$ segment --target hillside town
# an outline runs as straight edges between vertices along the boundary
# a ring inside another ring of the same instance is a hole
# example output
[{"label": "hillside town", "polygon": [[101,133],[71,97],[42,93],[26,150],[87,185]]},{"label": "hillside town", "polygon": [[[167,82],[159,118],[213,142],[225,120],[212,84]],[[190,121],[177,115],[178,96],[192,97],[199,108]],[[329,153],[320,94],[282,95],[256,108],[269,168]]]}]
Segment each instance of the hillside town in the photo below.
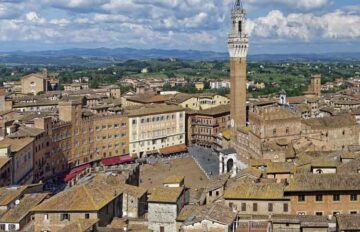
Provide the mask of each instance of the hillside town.
[{"label": "hillside town", "polygon": [[[164,85],[177,86],[186,83],[185,78],[157,78],[145,79],[123,78],[119,84],[107,85],[91,88],[86,77],[64,85],[61,91],[58,75],[47,70],[22,76],[20,82],[6,82],[0,89],[0,231],[67,232],[71,231],[94,232],[137,231],[168,232],[334,232],[360,231],[360,77],[356,73],[349,79],[338,78],[335,82],[322,83],[322,76],[316,73],[311,74],[308,89],[302,96],[290,96],[283,90],[274,95],[254,97],[246,94],[249,89],[265,89],[264,83],[246,81],[246,62],[249,36],[244,32],[246,12],[240,1],[236,1],[231,16],[233,25],[228,40],[230,59],[230,80],[209,80],[210,89],[230,88],[230,94],[204,93],[186,93],[164,90]],[[194,84],[197,90],[204,90],[204,82],[198,81]],[[134,90],[122,92],[120,85],[130,85]],[[343,90],[332,93],[327,91],[340,86]]]}]

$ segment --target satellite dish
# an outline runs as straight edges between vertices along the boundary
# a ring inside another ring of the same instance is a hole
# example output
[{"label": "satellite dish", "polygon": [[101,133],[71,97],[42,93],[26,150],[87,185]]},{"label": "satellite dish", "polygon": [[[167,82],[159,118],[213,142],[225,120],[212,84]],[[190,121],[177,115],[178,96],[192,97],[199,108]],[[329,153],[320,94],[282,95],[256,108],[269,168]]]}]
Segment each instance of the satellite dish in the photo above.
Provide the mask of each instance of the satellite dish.
[{"label": "satellite dish", "polygon": [[19,205],[20,204],[20,200],[16,200],[15,203],[15,205]]}]

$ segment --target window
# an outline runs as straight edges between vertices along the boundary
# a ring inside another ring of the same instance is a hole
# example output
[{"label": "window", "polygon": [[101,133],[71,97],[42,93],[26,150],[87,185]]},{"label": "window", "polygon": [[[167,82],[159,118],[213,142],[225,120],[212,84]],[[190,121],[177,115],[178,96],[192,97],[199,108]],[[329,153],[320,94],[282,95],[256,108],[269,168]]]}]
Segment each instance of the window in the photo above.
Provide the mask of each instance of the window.
[{"label": "window", "polygon": [[241,211],[245,212],[246,210],[246,203],[242,203],[241,206]]},{"label": "window", "polygon": [[298,198],[298,202],[304,202],[305,200],[305,195],[299,195]]},{"label": "window", "polygon": [[162,226],[160,226],[160,232],[165,232],[165,228]]},{"label": "window", "polygon": [[269,212],[273,212],[273,203],[268,203],[268,210]]},{"label": "window", "polygon": [[323,214],[323,212],[316,212],[315,215],[318,216],[322,216]]},{"label": "window", "polygon": [[90,218],[90,214],[88,213],[85,214],[85,219],[89,219]]},{"label": "window", "polygon": [[258,207],[257,203],[253,203],[253,211],[256,212],[257,212],[258,208]]},{"label": "window", "polygon": [[44,220],[49,220],[49,215],[47,214],[44,215]]},{"label": "window", "polygon": [[321,195],[316,195],[316,202],[322,202],[323,200],[323,196]]},{"label": "window", "polygon": [[209,196],[212,196],[212,191],[209,191]]},{"label": "window", "polygon": [[303,216],[307,214],[304,212],[298,212],[297,214],[301,216]]},{"label": "window", "polygon": [[134,120],[136,119],[132,120],[132,124],[135,125],[136,125],[136,120]]},{"label": "window", "polygon": [[276,135],[277,131],[276,129],[273,129],[273,135]]},{"label": "window", "polygon": [[357,211],[350,211],[350,214],[357,214]]},{"label": "window", "polygon": [[283,208],[283,209],[284,212],[288,212],[289,211],[289,207],[288,203],[284,203]]},{"label": "window", "polygon": [[219,191],[216,191],[216,196],[219,196]]},{"label": "window", "polygon": [[333,211],[333,215],[335,216],[340,214],[341,213],[337,211]]},{"label": "window", "polygon": [[357,194],[351,194],[350,197],[350,201],[357,201]]},{"label": "window", "polygon": [[60,215],[60,220],[62,221],[66,220],[70,220],[70,215],[66,213],[64,213]]},{"label": "window", "polygon": [[334,194],[333,197],[333,201],[340,201],[340,194]]}]

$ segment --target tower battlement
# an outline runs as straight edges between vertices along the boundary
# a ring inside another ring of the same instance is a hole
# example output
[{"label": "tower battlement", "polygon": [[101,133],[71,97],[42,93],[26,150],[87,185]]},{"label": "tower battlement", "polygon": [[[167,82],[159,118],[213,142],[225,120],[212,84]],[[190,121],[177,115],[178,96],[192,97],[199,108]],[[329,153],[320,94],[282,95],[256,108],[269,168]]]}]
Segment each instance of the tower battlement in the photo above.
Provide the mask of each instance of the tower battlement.
[{"label": "tower battlement", "polygon": [[231,58],[245,58],[247,57],[248,49],[248,36],[246,32],[246,10],[243,8],[241,0],[237,0],[235,3],[231,13],[232,27],[230,34],[229,32],[228,41],[228,46],[229,54]]}]

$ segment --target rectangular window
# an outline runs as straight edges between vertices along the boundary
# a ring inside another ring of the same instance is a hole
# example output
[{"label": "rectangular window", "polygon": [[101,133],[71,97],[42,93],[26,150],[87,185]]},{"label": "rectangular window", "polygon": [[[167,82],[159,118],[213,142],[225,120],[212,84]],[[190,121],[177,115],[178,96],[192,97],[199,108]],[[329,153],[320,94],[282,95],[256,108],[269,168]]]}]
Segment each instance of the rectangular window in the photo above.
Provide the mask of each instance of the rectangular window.
[{"label": "rectangular window", "polygon": [[268,203],[268,212],[273,212],[273,203]]},{"label": "rectangular window", "polygon": [[49,216],[50,215],[46,214],[45,213],[44,218],[46,221],[49,220]]},{"label": "rectangular window", "polygon": [[315,215],[318,216],[322,216],[323,214],[323,212],[316,212]]},{"label": "rectangular window", "polygon": [[350,214],[357,214],[357,211],[350,211]]},{"label": "rectangular window", "polygon": [[322,202],[323,200],[323,196],[319,194],[320,195],[316,195],[316,202]]},{"label": "rectangular window", "polygon": [[257,203],[253,203],[253,211],[256,212],[257,212],[258,208],[258,207]]},{"label": "rectangular window", "polygon": [[357,201],[358,197],[357,194],[351,194],[350,197],[350,201]]},{"label": "rectangular window", "polygon": [[334,194],[333,197],[333,201],[340,201],[340,194]]},{"label": "rectangular window", "polygon": [[67,213],[62,213],[60,216],[60,220],[62,221],[66,220],[70,221],[70,215]]},{"label": "rectangular window", "polygon": [[246,203],[242,203],[241,206],[241,211],[245,212],[246,210]]},{"label": "rectangular window", "polygon": [[288,203],[284,203],[283,208],[283,209],[284,212],[288,212],[289,211],[289,207]]},{"label": "rectangular window", "polygon": [[298,198],[298,202],[305,202],[305,195],[299,195]]},{"label": "rectangular window", "polygon": [[90,214],[88,213],[85,214],[85,219],[89,219],[90,218]]}]

